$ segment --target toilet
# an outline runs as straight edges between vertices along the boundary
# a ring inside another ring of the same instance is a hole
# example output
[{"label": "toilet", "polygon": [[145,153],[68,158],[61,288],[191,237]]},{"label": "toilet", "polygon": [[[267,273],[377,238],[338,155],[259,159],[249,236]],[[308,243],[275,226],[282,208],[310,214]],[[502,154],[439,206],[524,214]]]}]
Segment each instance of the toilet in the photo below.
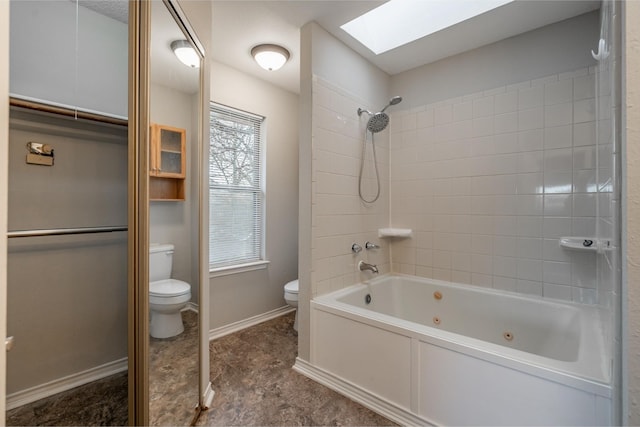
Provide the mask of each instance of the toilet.
[{"label": "toilet", "polygon": [[171,279],[172,265],[174,246],[170,244],[151,244],[149,258],[149,296],[150,318],[150,335],[155,338],[168,338],[178,335],[184,331],[184,326],[182,322],[181,311],[191,299],[191,288],[188,283],[175,279]]},{"label": "toilet", "polygon": [[287,283],[284,287],[284,298],[288,305],[292,307],[296,308],[295,320],[294,323],[293,328],[296,332],[298,329],[298,309],[297,311],[298,303],[299,282],[297,279]]}]

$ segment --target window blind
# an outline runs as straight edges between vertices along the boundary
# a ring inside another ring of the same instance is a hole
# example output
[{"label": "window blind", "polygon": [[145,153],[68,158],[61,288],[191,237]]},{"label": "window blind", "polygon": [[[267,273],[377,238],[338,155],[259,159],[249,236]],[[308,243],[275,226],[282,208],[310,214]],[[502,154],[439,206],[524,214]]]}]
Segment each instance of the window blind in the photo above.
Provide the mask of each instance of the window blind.
[{"label": "window blind", "polygon": [[214,268],[242,264],[263,259],[264,199],[261,157],[261,141],[263,117],[241,111],[217,104],[211,102],[210,115],[209,191],[210,214],[209,225],[210,267]]}]

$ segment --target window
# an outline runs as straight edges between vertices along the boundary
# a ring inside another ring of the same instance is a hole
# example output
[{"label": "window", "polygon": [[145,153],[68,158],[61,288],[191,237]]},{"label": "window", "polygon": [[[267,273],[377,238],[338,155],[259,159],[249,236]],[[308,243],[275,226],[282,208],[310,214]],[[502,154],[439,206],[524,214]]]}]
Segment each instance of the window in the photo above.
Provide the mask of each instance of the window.
[{"label": "window", "polygon": [[264,117],[255,115],[216,104],[211,102],[210,115],[209,193],[210,214],[209,225],[210,268],[217,268],[239,265],[263,260],[263,221],[264,217],[263,204],[264,200],[262,170],[261,143],[261,129]]}]

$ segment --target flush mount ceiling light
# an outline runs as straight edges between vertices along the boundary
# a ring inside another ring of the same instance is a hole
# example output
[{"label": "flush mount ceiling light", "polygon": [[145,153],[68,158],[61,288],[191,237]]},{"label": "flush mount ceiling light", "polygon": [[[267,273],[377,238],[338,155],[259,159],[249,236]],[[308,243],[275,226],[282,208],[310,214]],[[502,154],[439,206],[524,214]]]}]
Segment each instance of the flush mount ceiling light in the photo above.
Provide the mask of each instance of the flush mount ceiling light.
[{"label": "flush mount ceiling light", "polygon": [[391,0],[345,24],[340,27],[377,55],[439,31],[509,3],[514,0]]},{"label": "flush mount ceiling light", "polygon": [[289,59],[290,55],[289,51],[283,47],[272,44],[261,44],[251,49],[251,54],[259,65],[264,69],[270,71],[274,71],[280,69],[286,62]]},{"label": "flush mount ceiling light", "polygon": [[200,59],[194,48],[192,46],[187,40],[176,40],[171,43],[171,48],[178,59],[184,64],[189,67],[194,68],[199,68],[200,64]]}]

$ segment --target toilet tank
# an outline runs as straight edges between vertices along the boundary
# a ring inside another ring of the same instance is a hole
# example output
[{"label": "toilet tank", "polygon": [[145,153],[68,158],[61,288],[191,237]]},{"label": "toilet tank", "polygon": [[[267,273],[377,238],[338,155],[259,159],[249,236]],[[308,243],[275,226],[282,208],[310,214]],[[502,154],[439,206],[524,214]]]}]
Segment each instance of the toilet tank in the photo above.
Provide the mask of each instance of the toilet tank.
[{"label": "toilet tank", "polygon": [[171,277],[172,267],[172,263],[174,248],[173,244],[151,244],[149,252],[149,282],[172,278]]}]

